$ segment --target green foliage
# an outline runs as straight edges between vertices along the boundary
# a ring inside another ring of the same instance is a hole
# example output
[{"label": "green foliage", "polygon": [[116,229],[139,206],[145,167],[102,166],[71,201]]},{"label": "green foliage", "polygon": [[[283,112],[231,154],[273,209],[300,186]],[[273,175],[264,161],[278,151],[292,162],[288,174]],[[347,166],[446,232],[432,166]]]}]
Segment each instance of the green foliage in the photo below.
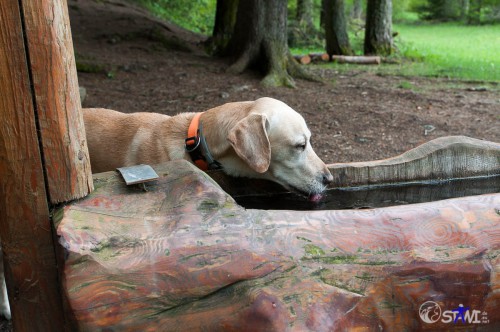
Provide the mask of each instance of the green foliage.
[{"label": "green foliage", "polygon": [[444,22],[450,21],[471,24],[496,23],[500,23],[500,1],[496,0],[411,0],[408,10],[418,13],[421,20]]},{"label": "green foliage", "polygon": [[460,10],[459,1],[453,0],[427,0],[424,4],[417,8],[419,12],[420,17],[425,20],[448,21],[458,20],[461,15]]},{"label": "green foliage", "polygon": [[398,1],[394,1],[392,2],[393,8],[393,21],[396,22],[405,22],[412,21],[415,15],[411,15],[408,10],[410,4],[410,0],[400,0]]},{"label": "green foliage", "polygon": [[212,33],[214,22],[216,7],[216,0],[192,0],[188,1],[176,0],[128,0],[137,3],[151,11],[152,13],[161,18],[165,19],[194,32],[200,33],[208,35]]}]

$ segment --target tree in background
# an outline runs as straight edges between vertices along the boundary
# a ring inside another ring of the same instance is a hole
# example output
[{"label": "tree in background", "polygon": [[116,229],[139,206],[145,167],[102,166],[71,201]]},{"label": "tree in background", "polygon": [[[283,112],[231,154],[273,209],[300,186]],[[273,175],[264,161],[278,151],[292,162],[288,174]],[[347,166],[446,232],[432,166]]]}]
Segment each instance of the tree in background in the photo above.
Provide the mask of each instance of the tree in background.
[{"label": "tree in background", "polygon": [[315,6],[318,0],[288,0],[288,7],[289,12],[288,21],[288,45],[292,47],[306,47],[321,46],[323,40],[323,36],[321,36],[320,32],[315,25]]},{"label": "tree in background", "polygon": [[355,20],[360,20],[362,19],[363,9],[362,0],[354,0],[353,3],[351,14],[351,18]]},{"label": "tree in background", "polygon": [[313,21],[313,0],[297,0],[296,18],[298,22],[300,27],[304,29],[306,33],[315,33],[315,29]]},{"label": "tree in background", "polygon": [[366,26],[364,44],[364,53],[367,55],[381,55],[385,56],[390,55],[394,52],[392,29],[392,0],[367,0]]},{"label": "tree in background", "polygon": [[347,26],[346,22],[344,0],[323,0],[324,12],[324,24],[326,43],[326,50],[329,55],[352,55],[353,52],[349,42],[349,38],[347,32]]},{"label": "tree in background", "polygon": [[467,16],[467,24],[476,25],[481,23],[481,11],[483,4],[483,0],[470,0],[469,8]]},{"label": "tree in background", "polygon": [[240,73],[252,66],[263,71],[265,76],[262,82],[265,86],[282,86],[295,87],[293,76],[314,79],[306,73],[292,57],[287,45],[287,0],[245,0],[239,2],[237,16],[233,34],[227,48],[227,55],[234,57],[236,61],[230,66],[229,71],[235,73]]},{"label": "tree in background", "polygon": [[421,17],[426,20],[447,21],[457,20],[460,15],[459,5],[459,1],[455,0],[428,0],[425,4],[419,8]]},{"label": "tree in background", "polygon": [[424,20],[441,21],[461,21],[470,24],[478,25],[486,22],[489,23],[498,23],[500,18],[500,0],[416,0],[412,0],[410,8],[419,14],[419,17]]},{"label": "tree in background", "polygon": [[459,4],[460,18],[462,21],[465,21],[469,10],[470,1],[468,0],[459,0]]},{"label": "tree in background", "polygon": [[225,51],[233,33],[237,15],[237,11],[239,0],[217,0],[216,8],[215,21],[212,36],[209,42],[211,50],[210,54],[223,54]]}]

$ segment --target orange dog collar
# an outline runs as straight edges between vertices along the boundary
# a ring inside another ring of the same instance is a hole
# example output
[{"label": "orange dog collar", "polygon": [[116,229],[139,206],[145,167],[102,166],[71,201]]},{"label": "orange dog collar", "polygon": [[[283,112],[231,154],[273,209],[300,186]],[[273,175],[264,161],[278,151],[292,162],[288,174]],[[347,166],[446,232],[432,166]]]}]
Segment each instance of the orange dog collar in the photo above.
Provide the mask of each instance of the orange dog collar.
[{"label": "orange dog collar", "polygon": [[187,138],[185,140],[185,149],[189,154],[192,160],[201,170],[205,171],[209,169],[218,169],[222,168],[221,164],[212,158],[202,131],[202,125],[200,122],[200,118],[203,112],[195,114],[188,128]]}]

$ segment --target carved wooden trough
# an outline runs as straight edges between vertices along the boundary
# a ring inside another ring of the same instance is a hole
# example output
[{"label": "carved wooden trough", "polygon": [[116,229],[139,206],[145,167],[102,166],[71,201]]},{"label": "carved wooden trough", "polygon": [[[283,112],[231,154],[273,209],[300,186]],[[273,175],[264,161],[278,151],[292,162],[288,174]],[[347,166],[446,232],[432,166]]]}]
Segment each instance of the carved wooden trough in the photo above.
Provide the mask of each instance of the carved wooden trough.
[{"label": "carved wooden trough", "polygon": [[[153,167],[161,177],[147,186],[147,192],[138,187],[126,187],[115,171],[94,176],[96,190],[88,197],[63,208],[56,213],[57,231],[64,259],[63,286],[69,309],[78,330],[192,331],[364,331],[383,330],[396,331],[470,329],[500,331],[500,197],[498,185],[494,193],[416,204],[380,208],[314,211],[287,211],[246,209],[237,204],[220,186],[235,196],[277,189],[259,182],[229,179],[220,174],[212,174],[217,182],[185,161],[175,161]],[[336,179],[335,187],[364,186],[467,177],[490,177],[497,186],[500,173],[500,144],[459,137],[447,137],[427,143],[398,157],[365,163],[335,164],[329,166]]]}]

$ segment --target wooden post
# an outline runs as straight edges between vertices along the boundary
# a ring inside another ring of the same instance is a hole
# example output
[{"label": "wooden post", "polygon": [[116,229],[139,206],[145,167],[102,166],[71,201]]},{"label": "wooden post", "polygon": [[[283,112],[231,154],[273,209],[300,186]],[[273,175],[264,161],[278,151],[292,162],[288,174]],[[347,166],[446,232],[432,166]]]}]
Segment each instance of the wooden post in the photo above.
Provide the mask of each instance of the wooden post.
[{"label": "wooden post", "polygon": [[59,282],[52,225],[49,213],[50,204],[85,196],[93,189],[81,109],[66,0],[45,1],[1,0],[0,8],[0,235],[4,256],[5,275],[7,283],[15,331],[60,331],[66,328]]},{"label": "wooden post", "polygon": [[25,35],[27,43],[35,101],[43,150],[44,164],[47,174],[48,190],[51,203],[57,203],[82,197],[92,190],[92,180],[86,142],[73,47],[66,0],[38,1],[32,1],[22,0],[25,29]]}]

